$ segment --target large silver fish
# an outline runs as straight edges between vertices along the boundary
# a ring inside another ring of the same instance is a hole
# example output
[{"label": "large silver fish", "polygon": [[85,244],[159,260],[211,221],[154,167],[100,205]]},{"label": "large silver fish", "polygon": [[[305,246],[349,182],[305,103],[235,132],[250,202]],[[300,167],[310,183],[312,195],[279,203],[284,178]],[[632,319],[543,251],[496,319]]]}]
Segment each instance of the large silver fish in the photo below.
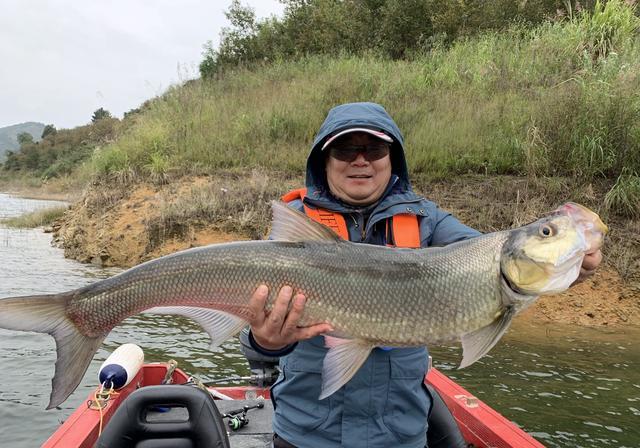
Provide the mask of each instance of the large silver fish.
[{"label": "large silver fish", "polygon": [[304,215],[280,203],[273,204],[272,240],[227,243],[186,250],[139,265],[111,278],[72,291],[56,294],[0,299],[0,328],[48,333],[55,338],[58,353],[48,409],[57,406],[75,390],[95,353],[108,333],[125,318],[146,310],[183,314],[197,320],[211,336],[213,344],[219,344],[240,330],[251,317],[247,302],[257,286],[263,283],[270,287],[270,305],[281,287],[288,284],[308,297],[301,326],[327,321],[335,328],[328,353],[324,359],[322,399],[336,391],[349,380],[376,346],[419,346],[461,339],[463,346],[462,367],[470,365],[490,350],[504,333],[515,314],[533,302],[538,295],[556,293],[567,289],[577,278],[584,255],[602,245],[607,228],[595,213],[577,204],[566,204],[540,220],[521,228],[487,234],[440,248],[396,249],[342,241],[327,228],[310,220]]}]

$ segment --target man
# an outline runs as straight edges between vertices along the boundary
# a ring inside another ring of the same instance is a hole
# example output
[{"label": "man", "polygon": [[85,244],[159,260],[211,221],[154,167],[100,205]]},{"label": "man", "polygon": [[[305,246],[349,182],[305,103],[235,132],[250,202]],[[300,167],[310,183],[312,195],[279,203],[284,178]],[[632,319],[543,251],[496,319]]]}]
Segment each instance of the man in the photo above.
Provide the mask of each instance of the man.
[{"label": "man", "polygon": [[[297,324],[303,312],[305,297],[286,286],[279,291],[272,312],[266,313],[264,307],[269,292],[263,284],[254,294],[249,305],[256,316],[251,322],[250,341],[255,350],[267,355],[280,357],[281,375],[271,391],[275,409],[274,426],[274,447],[425,447],[427,420],[432,400],[423,384],[428,356],[426,348],[380,348],[373,350],[366,362],[346,385],[324,400],[319,400],[323,357],[327,351],[321,334],[333,331],[328,323],[298,329]],[[442,246],[480,234],[466,226],[431,202],[413,192],[409,180],[401,132],[382,106],[372,103],[351,103],[338,106],[330,111],[314,141],[307,163],[306,188],[284,196],[290,206],[306,213],[309,217],[330,227],[346,240],[369,244],[408,247]],[[585,260],[584,269],[594,270],[599,261],[599,253]]]}]

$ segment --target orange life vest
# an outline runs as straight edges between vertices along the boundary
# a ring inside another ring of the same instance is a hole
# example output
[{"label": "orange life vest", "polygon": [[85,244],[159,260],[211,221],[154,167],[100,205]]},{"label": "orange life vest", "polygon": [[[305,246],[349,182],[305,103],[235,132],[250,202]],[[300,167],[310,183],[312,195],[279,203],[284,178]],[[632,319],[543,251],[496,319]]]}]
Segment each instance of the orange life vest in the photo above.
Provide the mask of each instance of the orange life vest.
[{"label": "orange life vest", "polygon": [[[395,243],[387,245],[403,248],[421,248],[419,225],[417,216],[412,214],[398,214],[387,220],[387,235],[389,235],[389,221],[391,221],[392,238]],[[312,208],[303,203],[304,211],[307,216],[315,221],[328,227],[344,240],[349,240],[348,229],[343,215],[339,213],[324,209],[318,208]],[[287,203],[297,199],[303,200],[307,192],[307,188],[300,188],[289,192],[282,196],[281,200]]]}]

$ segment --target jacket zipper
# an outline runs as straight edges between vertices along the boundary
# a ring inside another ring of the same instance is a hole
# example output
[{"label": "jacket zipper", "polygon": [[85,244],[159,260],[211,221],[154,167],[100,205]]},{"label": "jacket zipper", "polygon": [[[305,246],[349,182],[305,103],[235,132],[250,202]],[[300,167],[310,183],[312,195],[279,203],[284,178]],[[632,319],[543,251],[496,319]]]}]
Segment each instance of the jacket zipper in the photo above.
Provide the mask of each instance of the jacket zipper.
[{"label": "jacket zipper", "polygon": [[357,219],[352,215],[354,214],[349,214],[350,218],[352,219],[354,223],[354,227],[357,229],[360,229],[359,233],[361,238],[360,242],[364,242],[365,240],[365,226],[360,226]]}]

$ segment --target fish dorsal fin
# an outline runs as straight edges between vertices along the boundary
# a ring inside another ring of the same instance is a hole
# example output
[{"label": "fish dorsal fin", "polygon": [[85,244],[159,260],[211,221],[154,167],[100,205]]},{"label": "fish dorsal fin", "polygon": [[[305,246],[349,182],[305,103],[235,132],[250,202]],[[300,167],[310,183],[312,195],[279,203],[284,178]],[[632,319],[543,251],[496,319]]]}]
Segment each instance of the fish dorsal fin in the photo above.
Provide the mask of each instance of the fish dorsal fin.
[{"label": "fish dorsal fin", "polygon": [[202,327],[207,332],[210,337],[211,347],[216,347],[220,345],[225,341],[239,332],[249,323],[246,320],[224,312],[207,308],[180,306],[172,307],[157,307],[145,310],[144,314],[166,314],[183,316],[192,319]]},{"label": "fish dorsal fin", "polygon": [[331,348],[325,356],[323,363],[322,378],[322,390],[319,399],[321,400],[331,395],[347,383],[364,363],[367,359],[371,351],[375,347],[371,343],[358,339],[349,339],[329,338],[325,337],[325,344]]},{"label": "fish dorsal fin", "polygon": [[508,307],[504,313],[490,324],[486,326],[462,336],[463,358],[459,367],[460,368],[468,367],[490,351],[492,347],[496,344],[506,331],[516,313],[515,307]]},{"label": "fish dorsal fin", "polygon": [[331,230],[327,227],[312,220],[304,214],[292,208],[281,202],[273,201],[272,204],[273,217],[271,235],[271,239],[276,240],[293,242],[312,241],[337,242],[342,240]]}]

